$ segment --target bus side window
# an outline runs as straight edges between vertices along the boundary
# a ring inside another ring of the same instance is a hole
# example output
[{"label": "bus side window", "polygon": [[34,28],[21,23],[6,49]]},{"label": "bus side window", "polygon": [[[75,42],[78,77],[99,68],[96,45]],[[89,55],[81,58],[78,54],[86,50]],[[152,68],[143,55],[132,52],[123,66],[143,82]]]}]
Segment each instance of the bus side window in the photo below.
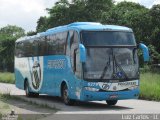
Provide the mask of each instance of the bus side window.
[{"label": "bus side window", "polygon": [[56,43],[58,47],[58,52],[57,50],[58,53],[56,54],[59,54],[64,55],[65,53],[65,51],[66,47],[65,49],[67,37],[67,32],[62,32],[60,33],[59,33],[56,35],[57,37]]},{"label": "bus side window", "polygon": [[33,44],[33,40],[28,40],[30,41],[25,42],[25,50],[26,48],[25,52],[26,50],[25,56],[28,57],[32,57],[33,55],[33,47],[32,49]]},{"label": "bus side window", "polygon": [[29,57],[33,56],[32,44],[32,40],[27,40],[23,42],[23,48],[22,48],[24,51],[23,55],[25,56],[23,57]]},{"label": "bus side window", "polygon": [[33,56],[38,56],[38,40],[36,38],[33,42],[32,46],[33,52]]},{"label": "bus side window", "polygon": [[24,43],[22,42],[18,42],[17,44],[16,42],[16,46],[15,49],[16,47],[15,52],[15,56],[19,58],[24,57]]},{"label": "bus side window", "polygon": [[48,50],[47,54],[50,55],[55,55],[56,53],[56,48],[57,50],[56,43],[56,35],[49,35],[51,36],[47,36],[47,52]]},{"label": "bus side window", "polygon": [[67,34],[66,43],[65,50],[66,56],[69,56],[70,58],[70,34],[68,30]]},{"label": "bus side window", "polygon": [[77,62],[76,57],[76,52],[78,49],[78,33],[75,31],[69,31],[70,35],[70,51],[71,63],[74,73],[76,70],[76,66]]},{"label": "bus side window", "polygon": [[45,37],[41,37],[37,40],[39,40],[38,49],[39,54],[37,55],[42,56],[48,55],[47,54],[47,40],[45,39],[47,39],[46,35]]}]

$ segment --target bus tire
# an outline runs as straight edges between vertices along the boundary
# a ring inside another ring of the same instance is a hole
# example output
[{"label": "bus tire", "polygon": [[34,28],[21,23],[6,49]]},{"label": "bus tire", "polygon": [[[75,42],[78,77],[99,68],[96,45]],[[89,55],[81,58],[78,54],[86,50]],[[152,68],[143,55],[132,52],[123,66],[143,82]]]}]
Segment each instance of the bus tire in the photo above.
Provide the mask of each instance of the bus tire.
[{"label": "bus tire", "polygon": [[107,105],[112,106],[113,105],[117,105],[115,104],[119,101],[117,100],[106,100]]},{"label": "bus tire", "polygon": [[67,105],[73,105],[74,104],[74,100],[70,99],[68,95],[68,88],[66,84],[65,83],[62,87],[62,96],[63,102]]},{"label": "bus tire", "polygon": [[27,80],[26,79],[24,87],[26,96],[29,97],[38,97],[39,95],[39,93],[30,92],[29,89],[29,84]]}]

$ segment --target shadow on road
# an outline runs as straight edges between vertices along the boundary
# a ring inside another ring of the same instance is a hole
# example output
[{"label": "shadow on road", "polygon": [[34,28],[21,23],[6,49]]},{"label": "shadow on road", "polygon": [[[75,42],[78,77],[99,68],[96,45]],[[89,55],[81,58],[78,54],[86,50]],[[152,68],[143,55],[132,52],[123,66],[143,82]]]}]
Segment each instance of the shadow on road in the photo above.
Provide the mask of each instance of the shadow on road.
[{"label": "shadow on road", "polygon": [[118,111],[130,109],[134,109],[130,107],[118,106],[118,104],[115,106],[109,106],[105,103],[95,102],[75,102],[77,103],[73,106],[68,106],[63,103],[62,99],[58,97],[54,97],[45,95],[41,95],[37,98],[28,98],[25,96],[18,96],[16,97],[20,97],[24,99],[25,100],[34,102],[38,101],[38,105],[40,103],[44,104],[44,103],[48,105],[46,106],[52,107],[50,106],[54,107],[53,106],[58,109],[62,111],[68,111],[66,112],[72,111],[76,111],[74,112],[79,111],[107,111],[111,110]]}]

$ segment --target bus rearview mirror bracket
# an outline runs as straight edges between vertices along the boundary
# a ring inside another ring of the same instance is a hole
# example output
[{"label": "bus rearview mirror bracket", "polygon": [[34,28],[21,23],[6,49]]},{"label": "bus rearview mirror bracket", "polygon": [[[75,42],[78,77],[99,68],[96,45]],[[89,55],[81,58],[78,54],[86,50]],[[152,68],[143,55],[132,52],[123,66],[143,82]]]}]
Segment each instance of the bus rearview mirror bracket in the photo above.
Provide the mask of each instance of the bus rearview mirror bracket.
[{"label": "bus rearview mirror bracket", "polygon": [[79,44],[80,56],[80,62],[86,62],[86,49],[84,45],[83,44]]},{"label": "bus rearview mirror bracket", "polygon": [[143,57],[145,62],[148,62],[150,57],[149,56],[149,52],[148,48],[145,44],[141,43],[140,42],[139,47],[142,51],[143,53]]}]

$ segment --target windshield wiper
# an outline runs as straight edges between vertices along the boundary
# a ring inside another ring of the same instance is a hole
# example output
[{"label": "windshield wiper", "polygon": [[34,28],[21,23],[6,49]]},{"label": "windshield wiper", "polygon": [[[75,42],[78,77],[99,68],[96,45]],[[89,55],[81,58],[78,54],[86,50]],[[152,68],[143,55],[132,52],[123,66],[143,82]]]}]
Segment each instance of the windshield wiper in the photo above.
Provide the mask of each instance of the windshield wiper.
[{"label": "windshield wiper", "polygon": [[109,55],[109,60],[107,61],[106,66],[105,66],[101,75],[100,79],[103,79],[105,75],[106,71],[107,73],[108,68],[110,65],[110,57]]},{"label": "windshield wiper", "polygon": [[[121,65],[119,65],[113,52],[113,49],[111,49],[111,51],[113,62],[113,75],[112,73],[113,78],[117,78],[117,76],[119,78],[123,76],[124,76],[126,80],[128,80],[128,76],[127,75],[123,69]],[[101,81],[103,79],[108,69],[111,64],[111,60],[110,55],[109,53],[109,58],[107,62],[105,67],[104,68],[102,73],[100,77]],[[117,72],[117,68],[119,68],[119,72],[120,70],[119,75],[120,76],[118,76],[116,70]],[[122,73],[124,74],[121,74]]]},{"label": "windshield wiper", "polygon": [[[121,66],[122,65],[119,65],[116,59],[115,54],[113,57],[113,62],[115,62],[115,66],[119,68],[122,73],[123,73],[125,78],[127,79],[125,80],[128,80],[128,76],[127,75]],[[114,74],[115,76],[115,72],[113,72],[113,75],[115,78]],[[116,76],[117,76],[117,75],[116,74]],[[118,77],[119,77],[119,76],[118,75]]]}]

